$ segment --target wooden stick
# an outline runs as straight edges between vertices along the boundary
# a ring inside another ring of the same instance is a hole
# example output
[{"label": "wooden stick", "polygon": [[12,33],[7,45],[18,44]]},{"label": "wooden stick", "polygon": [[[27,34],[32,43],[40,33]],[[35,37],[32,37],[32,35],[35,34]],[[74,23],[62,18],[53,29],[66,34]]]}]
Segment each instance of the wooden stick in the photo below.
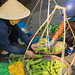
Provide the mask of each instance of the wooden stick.
[{"label": "wooden stick", "polygon": [[72,66],[75,60],[75,55],[71,63],[71,67]]},{"label": "wooden stick", "polygon": [[26,25],[28,25],[28,23],[32,15],[40,1],[41,0],[38,0],[38,1],[32,11],[27,21]]},{"label": "wooden stick", "polygon": [[65,28],[66,24],[65,25],[66,21],[65,23],[66,19],[66,9],[64,9],[64,43],[63,47],[64,45],[62,52],[61,65],[60,71],[60,75],[61,75],[62,71],[63,62],[64,60],[65,48],[65,38],[66,30],[66,26]]},{"label": "wooden stick", "polygon": [[[70,65],[71,66],[72,66],[75,60],[75,55]],[[66,72],[64,73],[67,73],[67,69]]]},{"label": "wooden stick", "polygon": [[[62,14],[60,8],[59,10],[60,14]],[[56,1],[54,0],[53,0],[56,5],[57,5]]]},{"label": "wooden stick", "polygon": [[57,10],[58,9],[62,9],[65,10],[67,8],[63,7],[62,7],[58,5],[56,5]]},{"label": "wooden stick", "polygon": [[41,0],[40,8],[39,17],[39,26],[41,26],[41,12],[43,1],[44,0]]},{"label": "wooden stick", "polygon": [[45,28],[41,36],[41,40],[47,28],[51,21],[56,10],[56,6],[52,15]]},{"label": "wooden stick", "polygon": [[[48,7],[47,18],[49,17],[50,9],[50,0],[48,0]],[[49,31],[47,27],[47,32],[46,39],[48,39],[49,41]],[[49,20],[50,19],[47,19],[47,24]],[[50,46],[49,48],[49,53],[50,51]],[[46,41],[47,44],[47,40]],[[50,24],[50,26],[51,26],[51,25]],[[48,43],[49,43],[49,42],[48,41]]]}]

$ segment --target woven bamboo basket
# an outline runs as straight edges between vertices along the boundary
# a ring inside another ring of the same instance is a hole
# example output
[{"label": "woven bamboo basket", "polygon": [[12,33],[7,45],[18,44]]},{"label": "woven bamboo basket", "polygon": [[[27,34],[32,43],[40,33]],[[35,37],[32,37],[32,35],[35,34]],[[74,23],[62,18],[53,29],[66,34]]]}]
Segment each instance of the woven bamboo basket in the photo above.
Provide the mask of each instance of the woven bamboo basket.
[{"label": "woven bamboo basket", "polygon": [[[47,55],[58,55],[62,53],[62,51],[59,51],[59,52],[49,52],[49,53],[48,52],[44,52],[42,51],[40,52],[40,54],[47,54]],[[42,35],[42,33],[39,33],[35,36],[35,39],[36,37],[40,37]],[[53,37],[55,35],[51,33],[51,34],[49,34],[49,37]],[[30,37],[30,40],[34,35],[33,35]],[[67,43],[65,47],[67,47]],[[62,38],[62,37],[61,37]],[[63,39],[62,39],[63,40]]]},{"label": "woven bamboo basket", "polygon": [[[61,62],[61,58],[57,56],[53,55],[46,55],[42,57],[44,61],[48,61],[55,60],[53,61],[57,60]],[[72,75],[72,71],[71,67],[68,62],[64,60],[63,62],[66,66],[67,64],[67,72],[66,70],[67,74],[68,75]],[[25,75],[29,75],[26,69],[26,66],[27,62],[26,60],[24,67]]]}]

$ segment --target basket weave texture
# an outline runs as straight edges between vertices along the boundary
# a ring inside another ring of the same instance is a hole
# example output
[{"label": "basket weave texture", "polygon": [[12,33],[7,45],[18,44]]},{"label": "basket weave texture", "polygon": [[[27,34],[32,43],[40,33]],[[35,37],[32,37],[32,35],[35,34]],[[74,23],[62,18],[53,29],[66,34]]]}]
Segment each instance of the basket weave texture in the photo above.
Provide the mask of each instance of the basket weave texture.
[{"label": "basket weave texture", "polygon": [[[42,52],[41,50],[40,54],[44,55],[42,54],[51,55],[58,55],[62,53],[62,51],[56,52],[48,52],[50,53],[46,52]],[[42,33],[38,33],[35,37],[34,40],[36,37],[40,37],[42,34]],[[53,37],[55,35],[52,33],[48,35],[50,36],[48,37]],[[31,39],[34,35],[33,35],[29,38]],[[62,37],[61,36],[61,38],[62,38]]]},{"label": "basket weave texture", "polygon": [[[61,62],[61,58],[57,56],[53,55],[46,55],[42,57],[44,61],[48,61],[55,60],[53,61],[57,60]],[[66,66],[67,64],[68,69],[67,67],[67,73],[68,75],[72,75],[72,71],[71,67],[67,61],[66,63],[65,59],[63,62]],[[26,69],[26,67],[27,61],[26,61],[24,66],[24,70],[26,75],[29,75]]]}]

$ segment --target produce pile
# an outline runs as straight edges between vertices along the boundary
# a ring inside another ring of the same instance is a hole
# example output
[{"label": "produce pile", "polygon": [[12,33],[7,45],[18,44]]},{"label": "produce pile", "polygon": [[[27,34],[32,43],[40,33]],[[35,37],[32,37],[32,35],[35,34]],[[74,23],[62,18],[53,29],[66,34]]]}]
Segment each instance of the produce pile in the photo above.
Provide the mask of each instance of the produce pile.
[{"label": "produce pile", "polygon": [[15,75],[25,75],[23,67],[25,66],[19,61],[15,64],[11,65],[8,66],[9,72],[10,74]]},{"label": "produce pile", "polygon": [[[51,30],[48,32],[51,33],[55,34],[60,27],[62,25],[58,25],[53,23],[52,25],[51,23]],[[42,33],[44,30],[46,26],[45,24],[39,32],[40,33]],[[64,37],[64,34],[60,35],[63,37]],[[50,24],[49,27],[47,28],[50,28]],[[43,36],[46,36],[46,32],[45,35]]]},{"label": "produce pile", "polygon": [[[49,39],[43,38],[41,39],[43,40],[40,39],[37,44],[38,46],[39,44],[40,48],[36,48],[38,49],[36,51],[40,50],[39,51],[49,52],[49,48],[43,48],[42,46],[50,41],[47,40]],[[59,42],[61,41],[55,43],[55,44],[50,47],[50,52],[57,52],[62,51],[63,47],[63,42]],[[47,42],[46,43],[46,41],[47,41]]]},{"label": "produce pile", "polygon": [[53,33],[57,33],[56,32],[60,27],[62,25],[57,25],[53,23],[52,25],[51,23],[51,31],[49,32]]},{"label": "produce pile", "polygon": [[42,38],[41,40],[40,38],[37,44],[38,45],[41,47],[45,44],[49,42],[50,41],[46,38]]},{"label": "produce pile", "polygon": [[[29,75],[59,75],[60,73],[61,62],[57,60],[53,61],[54,60],[48,61],[44,61],[43,59],[39,59],[35,60],[32,59],[28,61],[26,65],[26,69]],[[63,70],[68,67],[64,64],[63,65],[62,70]],[[65,72],[63,75],[67,75]]]},{"label": "produce pile", "polygon": [[[9,59],[9,63],[12,64],[16,64],[18,61],[23,62],[23,55],[12,54],[8,57],[12,57],[14,59]],[[15,60],[15,58],[16,58],[16,59]]]},{"label": "produce pile", "polygon": [[62,51],[63,47],[63,42],[58,42],[52,46],[50,50],[52,51],[50,52],[57,52]]}]

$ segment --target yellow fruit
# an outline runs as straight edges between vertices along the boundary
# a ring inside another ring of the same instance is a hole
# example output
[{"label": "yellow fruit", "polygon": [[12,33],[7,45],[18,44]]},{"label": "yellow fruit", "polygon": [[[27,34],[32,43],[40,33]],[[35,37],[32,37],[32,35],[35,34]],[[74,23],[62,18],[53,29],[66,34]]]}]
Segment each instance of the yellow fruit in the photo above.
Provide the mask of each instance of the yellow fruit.
[{"label": "yellow fruit", "polygon": [[49,40],[45,38],[41,38],[43,39],[39,39],[38,44],[41,48],[44,44],[45,44],[49,42]]}]

